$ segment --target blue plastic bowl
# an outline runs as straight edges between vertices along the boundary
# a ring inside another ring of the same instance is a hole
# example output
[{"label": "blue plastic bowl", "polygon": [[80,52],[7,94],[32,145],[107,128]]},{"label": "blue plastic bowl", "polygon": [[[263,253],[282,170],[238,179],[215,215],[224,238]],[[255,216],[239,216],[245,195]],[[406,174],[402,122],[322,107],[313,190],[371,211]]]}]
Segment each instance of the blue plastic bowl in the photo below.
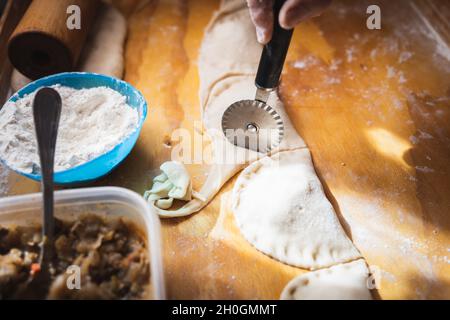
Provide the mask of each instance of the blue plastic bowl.
[{"label": "blue plastic bowl", "polygon": [[[99,74],[78,72],[71,72],[67,73],[62,73],[42,78],[31,83],[24,87],[12,96],[9,101],[15,102],[22,97],[35,91],[40,88],[58,84],[77,89],[100,87],[107,87],[112,89],[127,97],[127,103],[132,107],[138,110],[139,116],[139,122],[137,128],[124,140],[108,152],[83,164],[64,171],[59,171],[54,174],[54,182],[59,185],[76,185],[88,183],[96,180],[106,175],[121,163],[129,154],[135,145],[140,133],[147,114],[147,104],[143,96],[139,91],[129,84],[121,80],[111,77]],[[41,175],[22,172],[9,167],[4,160],[0,161],[12,170],[20,174],[36,181],[41,181]]]}]

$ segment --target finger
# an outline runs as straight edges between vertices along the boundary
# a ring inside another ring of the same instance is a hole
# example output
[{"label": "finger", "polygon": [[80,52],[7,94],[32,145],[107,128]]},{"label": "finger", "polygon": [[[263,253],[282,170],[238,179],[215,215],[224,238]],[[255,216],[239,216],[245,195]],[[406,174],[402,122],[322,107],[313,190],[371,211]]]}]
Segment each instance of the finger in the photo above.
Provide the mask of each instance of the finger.
[{"label": "finger", "polygon": [[332,0],[287,0],[283,6],[280,12],[279,21],[281,26],[286,29],[291,29],[301,22],[307,19],[320,15],[330,4]]},{"label": "finger", "polygon": [[269,42],[272,36],[273,30],[273,23],[274,19],[273,12],[273,0],[247,0],[248,5],[252,21],[256,28],[256,31],[258,42],[265,44]]}]

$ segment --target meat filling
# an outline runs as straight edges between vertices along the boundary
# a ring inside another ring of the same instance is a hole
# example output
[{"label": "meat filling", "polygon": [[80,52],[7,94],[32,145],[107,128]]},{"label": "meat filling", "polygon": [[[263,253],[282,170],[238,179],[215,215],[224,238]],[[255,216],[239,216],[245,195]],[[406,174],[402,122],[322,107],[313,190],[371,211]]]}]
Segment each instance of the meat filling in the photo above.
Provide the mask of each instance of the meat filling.
[{"label": "meat filling", "polygon": [[[121,219],[104,219],[95,215],[85,215],[81,219],[72,222],[57,220],[54,246],[55,250],[55,256],[50,267],[52,278],[48,286],[48,295],[40,297],[33,297],[40,299],[139,299],[148,297],[150,291],[149,284],[150,272],[147,245],[144,238],[134,225]],[[20,299],[28,296],[29,292],[23,289],[30,278],[34,273],[39,272],[40,267],[38,263],[41,239],[41,230],[37,227],[16,227],[14,228],[0,228],[0,299]]]}]

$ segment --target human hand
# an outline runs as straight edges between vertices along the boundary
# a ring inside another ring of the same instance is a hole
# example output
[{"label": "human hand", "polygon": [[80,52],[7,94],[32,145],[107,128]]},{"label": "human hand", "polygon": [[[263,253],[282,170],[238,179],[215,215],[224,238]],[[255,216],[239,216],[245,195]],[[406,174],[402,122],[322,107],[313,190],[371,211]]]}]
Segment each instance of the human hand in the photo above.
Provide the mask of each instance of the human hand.
[{"label": "human hand", "polygon": [[[307,19],[320,15],[331,2],[331,0],[286,0],[280,11],[279,17],[275,17],[279,20],[281,27],[287,29],[291,29],[301,22]],[[251,18],[256,28],[257,39],[260,43],[265,44],[269,42],[272,37],[274,16],[273,9],[274,0],[246,0],[250,11]]]}]

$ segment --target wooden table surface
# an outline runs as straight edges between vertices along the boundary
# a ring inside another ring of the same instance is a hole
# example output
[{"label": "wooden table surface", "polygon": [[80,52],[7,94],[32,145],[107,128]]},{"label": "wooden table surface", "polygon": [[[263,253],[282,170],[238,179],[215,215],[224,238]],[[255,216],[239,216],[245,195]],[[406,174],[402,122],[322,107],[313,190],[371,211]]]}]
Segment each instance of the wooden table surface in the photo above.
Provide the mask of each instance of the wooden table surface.
[{"label": "wooden table surface", "polygon": [[[323,16],[301,25],[296,29],[284,72],[280,92],[293,123],[310,148],[318,174],[345,228],[374,271],[378,286],[374,297],[386,299],[417,298],[450,298],[450,73],[449,50],[443,37],[438,47],[435,34],[429,30],[408,1],[370,1],[380,5],[382,12],[382,30],[367,30],[366,23],[368,1],[337,1]],[[114,185],[126,187],[141,193],[150,186],[160,164],[169,159],[176,142],[171,136],[175,129],[182,128],[198,134],[199,107],[197,58],[204,30],[218,4],[218,0],[160,0],[133,13],[133,6],[141,1],[115,0],[116,4],[129,16],[129,34],[126,49],[126,80],[143,92],[149,103],[149,114],[136,148],[122,166],[96,185]],[[276,299],[288,281],[306,271],[282,264],[258,252],[244,240],[236,226],[227,201],[233,181],[230,181],[205,209],[189,218],[162,220],[166,282],[169,299]],[[7,194],[20,194],[38,191],[40,186],[12,173],[4,172],[0,175],[0,184],[6,185]],[[197,164],[189,166],[196,187],[200,187],[208,167]]]}]

